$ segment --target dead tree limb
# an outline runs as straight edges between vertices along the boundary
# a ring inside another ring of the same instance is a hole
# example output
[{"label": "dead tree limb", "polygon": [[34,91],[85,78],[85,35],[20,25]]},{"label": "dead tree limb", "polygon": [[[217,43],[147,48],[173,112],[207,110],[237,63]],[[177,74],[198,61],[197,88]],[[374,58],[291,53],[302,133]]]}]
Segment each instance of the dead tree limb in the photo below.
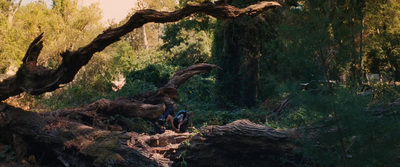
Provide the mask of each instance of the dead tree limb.
[{"label": "dead tree limb", "polygon": [[281,130],[281,131],[268,127],[250,122],[249,120],[239,120],[223,126],[208,126],[201,129],[201,133],[193,138],[188,146],[179,150],[181,151],[185,151],[185,155],[178,158],[183,159],[191,164],[196,164],[199,166],[285,166],[278,159],[282,157],[286,157],[293,160],[294,156],[293,151],[295,147],[293,143],[293,137],[289,131]]},{"label": "dead tree limb", "polygon": [[[202,63],[188,67],[189,68],[178,71],[166,85],[157,90],[140,94],[135,96],[113,100],[102,99],[85,107],[75,109],[54,111],[40,114],[26,111],[1,103],[0,104],[0,143],[13,143],[18,158],[23,158],[32,155],[41,160],[40,164],[45,164],[55,166],[67,163],[76,166],[89,166],[94,163],[97,166],[113,166],[118,165],[125,166],[133,164],[139,166],[163,166],[167,164],[172,164],[172,161],[162,158],[149,157],[146,152],[141,152],[128,147],[126,140],[136,133],[122,133],[123,128],[117,124],[112,124],[106,123],[111,116],[120,115],[130,118],[133,117],[141,117],[149,119],[155,119],[165,111],[165,101],[176,99],[178,97],[177,88],[188,79],[196,74],[207,72],[219,67],[215,65]],[[54,163],[51,159],[58,159]],[[28,56],[25,60],[31,60]]]},{"label": "dead tree limb", "polygon": [[[291,166],[280,160],[281,156],[293,161],[296,157],[294,152],[295,146],[293,141],[295,136],[290,131],[278,130],[253,123],[248,120],[239,120],[223,126],[211,126],[203,127],[198,134],[191,134],[187,133],[179,134],[169,131],[165,133],[152,136],[144,135],[139,135],[134,137],[130,140],[128,145],[136,149],[146,152],[153,157],[162,157],[172,161],[174,166],[179,166],[179,163],[185,161],[190,166],[280,166]],[[188,141],[183,143],[184,140]]]},{"label": "dead tree limb", "polygon": [[67,118],[72,121],[77,121],[84,124],[106,130],[122,130],[122,127],[113,124],[105,123],[112,116],[120,115],[126,118],[139,117],[151,120],[155,119],[165,111],[167,102],[172,102],[178,98],[178,87],[194,75],[209,72],[214,69],[221,69],[217,66],[212,64],[203,63],[199,64],[193,65],[185,69],[180,70],[175,73],[170,81],[162,87],[156,90],[143,93],[128,97],[122,97],[114,100],[102,99],[95,102],[87,106],[81,108],[62,110],[44,113],[42,113],[42,116],[55,116],[65,118]]}]

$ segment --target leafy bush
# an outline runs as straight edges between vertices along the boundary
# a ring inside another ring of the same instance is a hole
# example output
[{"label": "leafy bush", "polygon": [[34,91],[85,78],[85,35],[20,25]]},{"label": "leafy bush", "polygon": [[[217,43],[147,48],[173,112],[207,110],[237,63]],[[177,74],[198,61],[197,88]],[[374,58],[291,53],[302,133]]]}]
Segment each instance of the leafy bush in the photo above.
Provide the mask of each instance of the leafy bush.
[{"label": "leafy bush", "polygon": [[214,104],[211,94],[214,87],[215,79],[214,77],[206,74],[204,75],[198,75],[194,76],[191,78],[184,84],[178,89],[179,97],[179,103],[182,109],[191,110],[197,110],[202,109],[206,110],[211,109],[215,107]]},{"label": "leafy bush", "polygon": [[[247,119],[253,122],[262,124],[265,122],[266,118],[270,113],[270,111],[268,111],[260,109],[240,109],[238,108],[234,110],[212,110],[214,109],[208,110],[193,110],[195,114],[195,116],[192,121],[194,126],[198,128],[205,125],[224,125],[240,119]],[[273,125],[276,127],[278,126]]]},{"label": "leafy bush", "polygon": [[174,71],[173,70],[174,68],[172,67],[159,64],[151,64],[149,65],[143,69],[139,70],[134,70],[129,73],[127,77],[130,80],[140,80],[148,82],[153,84],[157,87],[160,87],[167,83],[172,75]]},{"label": "leafy bush", "polygon": [[111,95],[113,98],[125,96],[130,96],[141,93],[157,89],[157,88],[154,84],[141,80],[135,80],[127,79],[127,82],[124,87]]},{"label": "leafy bush", "polygon": [[373,97],[357,95],[356,91],[347,88],[337,87],[331,96],[325,92],[316,93],[309,91],[300,92],[293,97],[292,102],[293,109],[288,122],[292,122],[294,127],[302,127],[300,132],[303,136],[301,142],[304,147],[299,151],[305,155],[306,159],[316,166],[384,166],[390,164],[395,165],[399,156],[399,143],[397,139],[400,137],[399,115],[380,115],[379,112],[370,110],[376,100],[381,100]]},{"label": "leafy bush", "polygon": [[172,60],[172,64],[182,66],[190,66],[190,65],[209,61],[211,57],[211,55],[212,35],[207,33],[206,31],[198,31],[198,32],[193,30],[189,31],[181,30],[178,34],[183,37],[181,38],[186,39],[186,40],[178,45],[171,48]]}]

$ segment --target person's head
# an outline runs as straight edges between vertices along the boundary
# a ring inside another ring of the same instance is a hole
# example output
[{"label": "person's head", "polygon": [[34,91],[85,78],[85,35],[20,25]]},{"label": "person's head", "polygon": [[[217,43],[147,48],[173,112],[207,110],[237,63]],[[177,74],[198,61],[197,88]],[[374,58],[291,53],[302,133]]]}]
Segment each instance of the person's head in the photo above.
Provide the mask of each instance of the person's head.
[{"label": "person's head", "polygon": [[189,118],[194,118],[194,112],[193,111],[189,111],[188,114]]}]

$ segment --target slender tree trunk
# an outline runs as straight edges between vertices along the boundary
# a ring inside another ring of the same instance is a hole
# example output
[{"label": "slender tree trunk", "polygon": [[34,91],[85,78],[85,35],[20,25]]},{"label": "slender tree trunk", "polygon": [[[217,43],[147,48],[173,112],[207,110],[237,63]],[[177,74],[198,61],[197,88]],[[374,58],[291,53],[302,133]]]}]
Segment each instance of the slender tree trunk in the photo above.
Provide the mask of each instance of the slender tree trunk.
[{"label": "slender tree trunk", "polygon": [[360,46],[359,50],[360,49],[359,57],[360,63],[359,61],[360,65],[361,77],[361,82],[363,81],[365,76],[363,64],[363,40],[364,24],[364,17],[362,14],[361,25],[360,40]]},{"label": "slender tree trunk", "polygon": [[161,29],[161,25],[162,24],[158,23],[158,39],[157,37],[159,43],[161,40],[161,34],[162,36],[161,32],[162,30]]},{"label": "slender tree trunk", "polygon": [[147,38],[147,34],[146,31],[145,26],[142,26],[141,28],[143,36],[143,42],[145,50],[149,50],[149,46]]},{"label": "slender tree trunk", "polygon": [[15,5],[11,0],[9,1],[11,4],[9,8],[8,21],[10,27],[12,25],[15,14],[18,10],[21,5],[22,1],[23,0],[19,0],[18,4]]}]

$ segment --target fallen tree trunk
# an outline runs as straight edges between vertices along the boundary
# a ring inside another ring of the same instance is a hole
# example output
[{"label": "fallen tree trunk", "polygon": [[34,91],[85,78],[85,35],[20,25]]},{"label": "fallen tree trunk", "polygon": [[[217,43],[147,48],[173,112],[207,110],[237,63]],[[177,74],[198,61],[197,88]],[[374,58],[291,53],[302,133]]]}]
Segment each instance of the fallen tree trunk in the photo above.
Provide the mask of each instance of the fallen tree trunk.
[{"label": "fallen tree trunk", "polygon": [[[184,160],[189,164],[195,164],[199,166],[265,166],[288,166],[282,161],[282,158],[286,158],[290,160],[296,159],[293,151],[295,147],[291,133],[283,130],[279,131],[275,129],[261,125],[253,123],[248,120],[239,120],[223,126],[208,126],[201,129],[201,133],[192,138],[187,146],[180,149],[181,152],[185,152],[176,160]],[[170,157],[175,160],[175,158]]]},{"label": "fallen tree trunk", "polygon": [[[210,126],[202,127],[199,133],[193,134],[186,133],[180,134],[169,131],[163,134],[152,136],[142,135],[132,138],[130,145],[134,148],[141,149],[151,154],[160,156],[160,155],[173,161],[173,165],[177,166],[181,163],[185,163],[189,166],[279,166],[291,166],[281,159],[286,157],[286,160],[294,160],[297,158],[293,151],[295,147],[293,142],[294,137],[291,131],[279,130],[253,123],[248,120],[239,120],[223,126]],[[186,140],[186,142],[181,142]]]},{"label": "fallen tree trunk", "polygon": [[[2,138],[1,143],[13,144],[16,161],[15,166],[27,165],[56,166],[175,166],[183,162],[193,166],[280,166],[288,166],[279,159],[283,157],[292,160],[296,158],[293,152],[295,147],[291,133],[283,130],[280,131],[244,120],[240,120],[224,126],[211,126],[203,127],[199,133],[178,133],[168,130],[164,133],[151,136],[147,134],[140,134],[133,132],[109,131],[96,128],[55,115],[43,117],[35,113],[31,113],[9,106],[3,107],[0,122]],[[3,164],[0,160],[0,165],[9,166],[9,163]],[[11,132],[13,135],[4,135]]]},{"label": "fallen tree trunk", "polygon": [[58,166],[172,166],[184,162],[194,166],[216,166],[279,165],[283,162],[270,157],[286,157],[293,159],[293,151],[294,147],[290,134],[285,131],[279,131],[244,120],[234,122],[224,126],[210,126],[202,128],[200,133],[177,133],[170,131],[152,136],[145,134],[138,134],[134,132],[125,132],[121,125],[108,122],[109,118],[118,114],[127,117],[143,117],[149,119],[154,119],[165,110],[165,101],[177,99],[177,88],[193,75],[209,71],[219,67],[209,64],[198,64],[177,72],[167,84],[157,90],[125,98],[120,98],[113,101],[104,99],[98,101],[88,106],[70,110],[61,110],[39,114],[22,110],[5,104],[0,104],[0,131],[2,135],[0,143],[12,144],[15,154],[11,155],[20,163],[4,165],[10,166],[33,165]]},{"label": "fallen tree trunk", "polygon": [[134,132],[104,131],[74,122],[52,118],[48,118],[45,120],[53,123],[42,128],[47,129],[41,133],[32,134],[27,131],[22,131],[19,136],[14,135],[12,141],[24,141],[27,136],[34,137],[35,140],[30,142],[20,142],[14,145],[17,156],[28,157],[20,159],[20,166],[24,161],[29,165],[64,166],[176,166],[183,162],[191,166],[288,166],[280,160],[281,156],[289,159],[294,159],[292,138],[286,131],[277,131],[271,128],[249,122],[248,120],[240,120],[224,126],[213,126],[205,127],[198,133],[177,133],[168,130],[164,133],[151,136],[144,134],[138,134]]}]

